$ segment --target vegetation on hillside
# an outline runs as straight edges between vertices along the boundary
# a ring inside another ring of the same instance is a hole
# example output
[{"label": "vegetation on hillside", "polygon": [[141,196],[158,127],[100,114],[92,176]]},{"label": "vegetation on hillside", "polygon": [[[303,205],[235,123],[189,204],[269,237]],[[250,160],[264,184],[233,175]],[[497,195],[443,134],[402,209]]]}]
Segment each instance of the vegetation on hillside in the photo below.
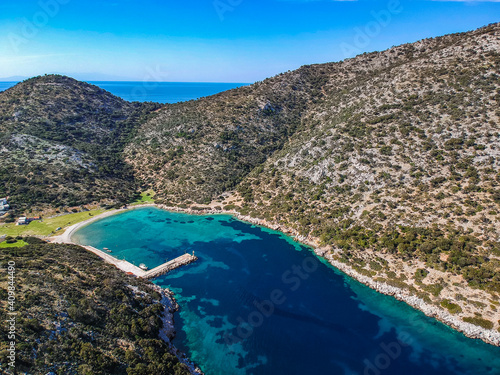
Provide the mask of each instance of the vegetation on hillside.
[{"label": "vegetation on hillside", "polygon": [[[367,54],[336,63],[306,66],[251,85],[197,100],[161,107],[154,104],[127,103],[93,86],[59,76],[36,77],[0,94],[0,195],[11,195],[14,205],[32,204],[75,205],[96,201],[119,202],[148,202],[151,197],[137,192],[153,190],[155,202],[185,207],[218,201],[221,206],[279,224],[303,236],[317,238],[336,260],[345,262],[364,275],[406,289],[438,307],[463,316],[470,321],[500,329],[499,321],[500,269],[500,24],[494,24],[471,32],[444,36]],[[241,199],[225,200],[228,194]]]},{"label": "vegetation on hillside", "polygon": [[198,100],[170,105],[163,108],[139,129],[137,135],[126,148],[126,159],[134,168],[137,178],[145,185],[159,192],[161,196],[177,201],[181,200],[201,202],[210,202],[213,197],[237,186],[245,176],[283,146],[286,140],[302,127],[301,114],[323,95],[318,89],[322,83],[326,82],[327,76],[317,75],[317,70],[310,67],[304,67],[296,71],[247,87],[243,87]]},{"label": "vegetation on hillside", "polygon": [[135,133],[136,128],[160,105],[152,103],[129,103],[95,86],[62,76],[48,75],[30,79],[0,93],[0,196],[10,196],[10,202],[17,211],[34,206],[76,206],[87,203],[104,200],[119,202],[127,202],[137,189],[131,169],[123,160],[122,152],[127,142]]},{"label": "vegetation on hillside", "polygon": [[[158,336],[163,323],[161,317],[164,307],[159,301],[162,297],[148,282],[125,274],[79,246],[46,243],[34,238],[25,238],[29,245],[19,248],[5,248],[0,250],[0,319],[5,322],[7,318],[8,273],[7,268],[10,261],[15,263],[16,300],[14,306],[18,314],[16,318],[17,355],[16,366],[17,373],[44,374],[51,372],[59,374],[121,374],[138,375],[165,374],[180,375],[189,373]],[[7,373],[7,349],[8,337],[7,324],[2,324],[0,328],[0,372]]]},{"label": "vegetation on hillside", "polygon": [[[126,149],[127,158],[142,183],[155,189],[157,202],[185,206],[218,200],[221,207],[235,207],[240,213],[282,224],[304,236],[313,236],[334,250],[335,257],[350,264],[362,273],[410,290],[437,306],[448,308],[452,302],[441,304],[443,298],[458,288],[475,288],[479,300],[498,300],[500,291],[500,172],[500,24],[494,24],[474,31],[426,40],[360,56],[338,63],[306,66],[252,85],[200,100],[167,107],[140,128],[138,135]],[[420,285],[410,286],[399,269],[420,267],[435,271]],[[228,204],[220,193],[233,189],[243,201],[241,205]],[[477,306],[466,298],[458,301],[465,314],[477,313]],[[482,312],[496,322],[500,316],[495,304],[486,304]]]}]

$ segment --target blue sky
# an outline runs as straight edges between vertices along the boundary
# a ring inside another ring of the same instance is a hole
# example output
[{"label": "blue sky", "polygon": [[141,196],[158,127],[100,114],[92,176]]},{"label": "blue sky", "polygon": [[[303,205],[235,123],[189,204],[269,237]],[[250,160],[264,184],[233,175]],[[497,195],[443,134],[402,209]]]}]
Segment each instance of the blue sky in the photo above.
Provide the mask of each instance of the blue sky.
[{"label": "blue sky", "polygon": [[359,0],[355,1],[311,0],[145,0],[140,1],[124,0],[18,0],[0,4],[0,77],[21,76],[27,77],[47,73],[67,74],[79,79],[215,82],[253,82],[306,64],[336,61],[364,52],[387,49],[391,46],[454,32],[466,31],[500,20],[500,1],[396,1]]}]

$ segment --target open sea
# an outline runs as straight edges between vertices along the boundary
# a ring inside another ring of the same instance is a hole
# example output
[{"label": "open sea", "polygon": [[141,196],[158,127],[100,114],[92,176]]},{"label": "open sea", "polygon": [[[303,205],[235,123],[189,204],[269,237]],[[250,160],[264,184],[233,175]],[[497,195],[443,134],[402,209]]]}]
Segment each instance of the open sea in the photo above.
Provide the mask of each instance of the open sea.
[{"label": "open sea", "polygon": [[[164,104],[167,103],[173,103],[191,100],[216,94],[220,92],[247,85],[247,83],[200,83],[178,82],[125,82],[119,81],[115,82],[107,81],[89,81],[88,83],[94,84],[111,93],[128,101],[136,101],[143,102],[150,101]],[[0,92],[6,90],[19,82],[0,82]]]},{"label": "open sea", "polygon": [[403,303],[369,289],[316,257],[310,248],[300,245],[282,233],[239,221],[227,215],[198,216],[169,212],[154,208],[141,208],[102,219],[79,230],[72,237],[73,241],[102,249],[106,247],[112,250],[112,255],[138,265],[144,262],[150,269],[186,252],[195,252],[200,260],[157,278],[153,282],[175,292],[181,310],[175,315],[177,332],[174,344],[198,364],[207,375],[315,375],[319,374],[374,375],[445,375],[449,374],[500,375],[500,348],[470,339]]}]

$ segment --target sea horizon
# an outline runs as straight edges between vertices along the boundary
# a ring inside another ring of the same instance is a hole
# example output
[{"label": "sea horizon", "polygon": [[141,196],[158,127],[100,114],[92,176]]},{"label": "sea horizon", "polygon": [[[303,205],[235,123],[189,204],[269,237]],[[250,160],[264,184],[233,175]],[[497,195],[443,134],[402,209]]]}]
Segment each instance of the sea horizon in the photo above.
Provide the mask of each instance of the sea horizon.
[{"label": "sea horizon", "polygon": [[[209,82],[162,82],[140,81],[82,81],[99,87],[125,100],[132,102],[155,102],[163,104],[170,104],[198,99],[236,88],[249,85],[252,83]],[[23,81],[0,81],[0,92],[4,91]]]}]

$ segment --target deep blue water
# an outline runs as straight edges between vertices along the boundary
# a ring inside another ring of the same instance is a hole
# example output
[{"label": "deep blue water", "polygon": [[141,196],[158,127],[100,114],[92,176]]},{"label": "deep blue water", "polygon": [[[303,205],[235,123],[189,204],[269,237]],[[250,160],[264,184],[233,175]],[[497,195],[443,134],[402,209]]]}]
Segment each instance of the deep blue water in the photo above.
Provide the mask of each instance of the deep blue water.
[{"label": "deep blue water", "polygon": [[244,223],[225,215],[209,216],[193,216],[150,208],[143,208],[106,218],[81,229],[73,236],[73,240],[99,248],[108,247],[114,256],[153,267],[186,251],[196,253],[200,260],[154,280],[159,285],[171,288],[176,294],[181,311],[176,316],[177,336],[173,343],[200,365],[207,375],[263,374],[364,374],[375,375],[500,374],[500,349],[468,338],[405,304],[371,290],[315,257],[310,249],[299,245],[281,233]]},{"label": "deep blue water", "polygon": [[[95,81],[89,81],[89,83],[96,85],[109,92],[128,101],[137,101],[142,102],[149,101],[161,103],[173,103],[186,101],[212,95],[238,87],[248,85],[245,83],[200,83],[178,82],[127,82]],[[3,91],[17,84],[17,82],[0,82],[0,91]]]}]

